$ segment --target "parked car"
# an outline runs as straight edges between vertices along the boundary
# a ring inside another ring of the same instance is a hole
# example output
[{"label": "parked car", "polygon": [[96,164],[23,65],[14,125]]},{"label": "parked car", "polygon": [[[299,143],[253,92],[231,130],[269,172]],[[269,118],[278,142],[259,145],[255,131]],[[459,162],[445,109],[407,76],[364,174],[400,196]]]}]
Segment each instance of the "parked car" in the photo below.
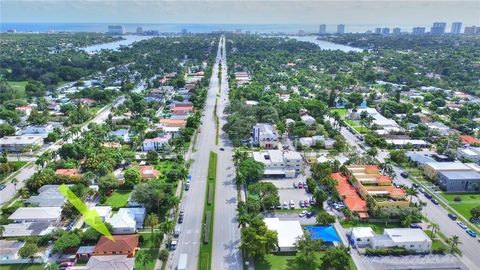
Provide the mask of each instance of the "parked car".
[{"label": "parked car", "polygon": [[180,215],[178,216],[183,218],[184,216],[184,211],[182,210],[180,210],[179,214]]},{"label": "parked car", "polygon": [[424,193],[425,191],[424,192],[423,188],[419,188],[418,190],[420,193]]},{"label": "parked car", "polygon": [[410,228],[418,229],[422,229],[421,225],[416,223],[414,223],[410,225]]},{"label": "parked car", "polygon": [[303,217],[306,216],[307,212],[308,211],[303,210],[305,211],[303,211],[299,213],[299,217]]},{"label": "parked car", "polygon": [[303,201],[301,199],[299,202],[299,206],[302,208],[306,207],[305,206]]},{"label": "parked car", "polygon": [[457,221],[457,225],[461,227],[463,229],[467,229],[467,227],[463,222],[459,221]]},{"label": "parked car", "polygon": [[456,220],[457,218],[457,216],[451,213],[448,213],[448,217],[453,220]]},{"label": "parked car", "polygon": [[468,230],[467,228],[466,233],[470,235],[471,237],[476,238],[476,233],[469,229]]},{"label": "parked car", "polygon": [[432,198],[431,201],[433,204],[438,205],[439,203],[436,199]]},{"label": "parked car", "polygon": [[301,189],[303,188],[303,183],[301,182],[298,183],[298,188]]},{"label": "parked car", "polygon": [[179,216],[178,221],[178,223],[181,223],[179,224],[183,223],[183,218],[184,220],[183,216]]},{"label": "parked car", "polygon": [[304,200],[304,203],[305,207],[310,207],[309,200]]},{"label": "parked car", "polygon": [[220,148],[221,152],[222,151],[226,150],[224,148]]},{"label": "parked car", "polygon": [[279,206],[278,204],[276,208],[278,209],[282,209],[282,204],[280,202]]},{"label": "parked car", "polygon": [[297,188],[297,183],[295,182],[293,182],[293,188]]},{"label": "parked car", "polygon": [[6,188],[6,185],[4,184],[0,184],[0,191]]},{"label": "parked car", "polygon": [[420,186],[418,184],[414,183],[411,185],[415,188],[418,188]]},{"label": "parked car", "polygon": [[424,195],[426,198],[431,199],[432,199],[432,195],[428,194],[430,193],[425,192]]},{"label": "parked car", "polygon": [[402,171],[400,175],[404,178],[408,178],[409,174],[407,172],[403,171],[403,173]]},{"label": "parked car", "polygon": [[290,200],[290,204],[289,204],[291,209],[294,209],[295,207],[295,205],[293,201],[294,200]]},{"label": "parked car", "polygon": [[190,183],[186,183],[185,187],[185,191],[188,191],[190,188]]},{"label": "parked car", "polygon": [[289,207],[287,201],[284,201],[283,206],[284,209],[288,209]]},{"label": "parked car", "polygon": [[314,214],[314,213],[310,211],[308,212],[307,212],[306,216],[307,218],[311,218]]},{"label": "parked car", "polygon": [[170,250],[176,250],[178,242],[177,240],[172,240],[170,244]]}]

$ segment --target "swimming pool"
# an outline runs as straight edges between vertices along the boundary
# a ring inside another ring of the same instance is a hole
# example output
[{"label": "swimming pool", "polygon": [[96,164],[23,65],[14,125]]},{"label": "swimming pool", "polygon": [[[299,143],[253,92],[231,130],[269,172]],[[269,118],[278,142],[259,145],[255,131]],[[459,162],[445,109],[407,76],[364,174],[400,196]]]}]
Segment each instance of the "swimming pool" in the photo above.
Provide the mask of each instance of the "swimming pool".
[{"label": "swimming pool", "polygon": [[333,225],[327,226],[315,226],[309,225],[311,226],[305,226],[305,228],[310,235],[311,239],[320,239],[327,243],[333,243],[335,242],[340,243],[342,242],[338,234]]}]

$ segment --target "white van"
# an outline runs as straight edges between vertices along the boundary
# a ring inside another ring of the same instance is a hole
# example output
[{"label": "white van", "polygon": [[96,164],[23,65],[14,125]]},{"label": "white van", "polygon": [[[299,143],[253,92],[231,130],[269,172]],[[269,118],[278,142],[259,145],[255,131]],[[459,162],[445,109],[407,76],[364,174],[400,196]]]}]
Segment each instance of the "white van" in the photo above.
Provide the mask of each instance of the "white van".
[{"label": "white van", "polygon": [[182,253],[181,255],[180,253],[179,261],[177,266],[177,270],[187,270],[187,261],[188,255],[186,253]]}]

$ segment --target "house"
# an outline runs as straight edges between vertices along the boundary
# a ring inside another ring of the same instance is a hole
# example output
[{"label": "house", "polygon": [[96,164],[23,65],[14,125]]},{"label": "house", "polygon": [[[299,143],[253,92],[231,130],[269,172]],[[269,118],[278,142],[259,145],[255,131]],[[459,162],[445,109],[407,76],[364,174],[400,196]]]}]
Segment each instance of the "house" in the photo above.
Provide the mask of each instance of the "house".
[{"label": "house", "polygon": [[102,236],[95,247],[92,256],[118,255],[125,255],[129,258],[134,257],[139,243],[139,235],[114,235],[113,237],[114,241],[111,240],[104,236]]},{"label": "house", "polygon": [[1,138],[0,139],[0,151],[11,152],[20,152],[24,151],[28,149],[32,149],[32,147],[41,147],[43,144],[43,139],[41,136],[23,135],[21,136],[5,136]]},{"label": "house", "polygon": [[469,161],[477,163],[480,163],[480,147],[468,147],[466,148],[461,148],[457,149],[457,156],[460,160]]},{"label": "house", "polygon": [[347,178],[339,173],[333,173],[330,175],[332,179],[336,180],[336,189],[339,195],[344,202],[346,207],[351,211],[358,214],[359,218],[364,219],[369,217],[367,204],[366,201],[361,198],[357,193],[354,187],[348,182]]},{"label": "house", "polygon": [[57,169],[55,172],[56,175],[64,176],[69,177],[76,177],[81,176],[79,169]]},{"label": "house", "polygon": [[26,222],[59,222],[61,219],[61,215],[62,207],[20,207],[13,213],[9,217],[9,219],[17,223]]},{"label": "house", "polygon": [[399,149],[403,148],[407,146],[411,146],[416,149],[427,148],[429,145],[429,143],[424,140],[418,139],[385,139],[386,143],[394,147],[395,148]]},{"label": "house", "polygon": [[145,208],[141,208],[137,207],[138,208],[120,208],[118,212],[108,219],[108,223],[112,224],[113,230],[112,234],[133,234],[139,229],[143,228],[143,224],[146,212]]},{"label": "house", "polygon": [[124,123],[130,119],[130,116],[128,115],[122,115],[118,116],[114,116],[111,118],[112,124],[117,125],[123,123]]},{"label": "house", "polygon": [[95,246],[80,246],[77,250],[75,256],[77,260],[82,261],[88,261],[91,257],[95,248]]},{"label": "house", "polygon": [[299,238],[303,237],[304,233],[299,221],[282,221],[277,218],[264,218],[264,221],[268,229],[277,232],[278,240],[278,252],[293,252],[297,250],[296,242]]},{"label": "house", "polygon": [[78,266],[71,266],[66,269],[68,270],[134,270],[134,262],[135,258],[124,255],[116,255],[100,256],[91,256],[86,265]]},{"label": "house", "polygon": [[110,206],[95,206],[91,209],[96,211],[102,221],[104,221],[110,217],[112,211],[112,207]]},{"label": "house", "polygon": [[24,222],[22,223],[16,223],[8,224],[3,226],[5,230],[3,234],[4,237],[15,237],[45,235],[51,233],[57,227],[51,226],[50,222]]},{"label": "house", "polygon": [[400,126],[393,120],[385,117],[381,114],[374,108],[361,108],[354,110],[349,110],[348,118],[354,120],[360,120],[363,112],[372,118],[371,124],[380,127],[380,130],[377,130],[377,133],[384,135],[401,130]]},{"label": "house", "polygon": [[185,127],[186,125],[186,120],[184,119],[176,119],[162,118],[164,119],[160,119],[158,127],[162,129],[166,132],[173,133],[177,133],[180,129]]},{"label": "house", "polygon": [[438,162],[434,161],[436,162],[428,162],[423,165],[423,172],[427,177],[431,179],[435,179],[439,171],[468,171],[473,170],[468,166],[461,162],[456,161],[454,162]]},{"label": "house", "polygon": [[65,196],[59,192],[59,185],[44,185],[38,189],[38,195],[34,195],[27,199],[26,202],[33,205],[43,207],[61,207],[65,204],[66,200]]},{"label": "house", "polygon": [[157,178],[160,174],[160,171],[156,170],[153,166],[147,165],[141,165],[143,166],[139,166],[139,169],[141,177],[144,180],[149,180]]},{"label": "house", "polygon": [[41,138],[45,138],[49,135],[47,134],[53,131],[53,125],[49,124],[45,124],[47,125],[30,125],[25,128],[22,133],[22,135],[35,135],[43,137]]},{"label": "house", "polygon": [[172,138],[172,136],[170,133],[166,133],[161,136],[156,137],[151,139],[146,139],[144,140],[142,145],[143,151],[155,151],[160,149],[166,145],[168,145]]},{"label": "house", "polygon": [[253,127],[252,132],[252,144],[256,146],[259,146],[266,149],[273,149],[278,147],[278,134],[274,127],[270,124],[262,123],[258,123]]},{"label": "house", "polygon": [[433,130],[434,130],[438,131],[440,135],[446,136],[450,134],[453,130],[449,128],[449,127],[444,124],[440,122],[429,122],[431,123],[426,123],[427,127]]},{"label": "house", "polygon": [[115,139],[119,140],[123,142],[128,142],[130,141],[130,137],[129,130],[127,129],[117,129],[119,130],[112,131],[108,133],[108,138],[111,139]]},{"label": "house", "polygon": [[293,151],[271,150],[266,150],[264,151],[257,151],[252,153],[253,158],[258,162],[263,163],[265,167],[264,174],[265,177],[293,177],[300,172],[303,168],[303,160],[299,152]]},{"label": "house", "polygon": [[430,252],[432,245],[431,239],[427,236],[423,230],[414,228],[402,228],[384,229],[383,235],[375,235],[370,227],[355,227],[350,232],[350,237],[355,246],[362,247],[369,247],[374,249],[389,248],[397,247],[402,248],[419,253],[426,253]]},{"label": "house", "polygon": [[301,121],[307,125],[307,126],[311,126],[315,124],[316,122],[315,118],[314,118],[311,116],[307,114],[301,116]]},{"label": "house", "polygon": [[178,103],[176,104],[174,104],[171,109],[172,114],[181,115],[188,115],[192,113],[193,113],[193,106],[192,104]]},{"label": "house", "polygon": [[15,108],[15,110],[20,112],[22,116],[28,117],[33,109],[34,109],[32,105],[28,105],[24,106],[20,106]]},{"label": "house", "polygon": [[20,249],[25,245],[25,242],[19,241],[0,240],[0,265],[15,262],[15,260],[21,259],[21,257],[19,254]]},{"label": "house", "polygon": [[441,188],[447,192],[475,192],[480,190],[480,173],[472,170],[470,171],[439,171],[437,175],[438,183]]},{"label": "house", "polygon": [[472,136],[468,135],[459,135],[461,142],[465,145],[480,145],[480,140]]},{"label": "house", "polygon": [[258,102],[253,100],[246,100],[245,103],[246,106],[249,107],[257,106],[258,104]]}]

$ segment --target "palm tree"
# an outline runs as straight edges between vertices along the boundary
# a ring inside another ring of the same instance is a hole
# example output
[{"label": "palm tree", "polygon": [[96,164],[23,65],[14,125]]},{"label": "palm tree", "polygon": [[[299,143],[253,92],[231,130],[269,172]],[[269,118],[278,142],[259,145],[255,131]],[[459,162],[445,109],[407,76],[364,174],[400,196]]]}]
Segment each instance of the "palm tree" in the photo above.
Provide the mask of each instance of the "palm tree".
[{"label": "palm tree", "polygon": [[431,229],[431,234],[430,236],[433,240],[434,236],[435,234],[436,236],[436,233],[439,229],[439,225],[435,223],[430,223],[428,226],[429,229]]},{"label": "palm tree", "polygon": [[0,225],[0,237],[2,237],[5,231],[5,230],[4,226]]},{"label": "palm tree", "polygon": [[410,197],[410,200],[411,202],[413,197],[417,197],[418,196],[418,192],[415,188],[411,187],[409,187],[405,189],[406,195]]},{"label": "palm tree", "polygon": [[136,260],[138,260],[138,261],[141,265],[145,267],[146,264],[148,263],[149,259],[147,255],[147,253],[143,252],[139,252],[136,256]]},{"label": "palm tree", "polygon": [[452,237],[447,240],[450,242],[451,246],[451,253],[453,253],[454,252],[456,247],[460,244],[461,244],[463,243],[459,240],[459,236],[455,235],[452,236]]},{"label": "palm tree", "polygon": [[146,226],[151,228],[151,233],[153,237],[153,230],[155,226],[159,224],[159,219],[157,215],[153,213],[149,213],[145,221]]},{"label": "palm tree", "polygon": [[367,156],[372,160],[370,161],[374,161],[376,157],[378,154],[378,149],[376,147],[373,147],[369,148],[366,152]]},{"label": "palm tree", "polygon": [[16,192],[16,187],[19,181],[17,178],[13,178],[10,180],[10,184],[11,182],[14,186],[15,194]]}]

